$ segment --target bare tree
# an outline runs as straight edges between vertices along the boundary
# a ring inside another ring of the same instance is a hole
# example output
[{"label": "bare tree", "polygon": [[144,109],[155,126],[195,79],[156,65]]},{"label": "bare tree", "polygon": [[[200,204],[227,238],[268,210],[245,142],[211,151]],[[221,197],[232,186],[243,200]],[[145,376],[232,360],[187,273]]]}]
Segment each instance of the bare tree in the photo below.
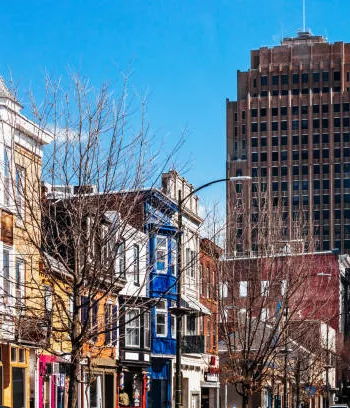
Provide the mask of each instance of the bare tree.
[{"label": "bare tree", "polygon": [[[16,331],[21,338],[25,337],[51,353],[69,360],[69,378],[68,407],[77,407],[79,384],[91,381],[94,359],[107,353],[116,357],[116,346],[121,320],[126,324],[139,316],[127,314],[136,304],[141,312],[151,305],[144,292],[148,276],[146,257],[147,237],[142,234],[144,223],[141,212],[142,190],[146,185],[151,188],[158,182],[163,169],[174,156],[181,144],[181,137],[169,154],[159,153],[156,139],[151,133],[146,120],[146,100],[135,99],[139,109],[135,110],[135,101],[130,101],[126,77],[118,96],[106,85],[96,92],[87,80],[73,76],[70,90],[64,91],[60,83],[47,78],[45,100],[39,105],[32,100],[32,112],[39,138],[49,129],[54,141],[46,150],[43,162],[40,157],[24,165],[25,178],[13,172],[8,194],[12,196],[17,212],[17,219],[25,233],[21,238],[28,248],[34,248],[38,255],[30,258],[33,266],[22,283],[25,295],[17,299],[14,308],[21,311],[16,320]],[[117,307],[119,292],[128,285],[128,277],[136,273],[135,264],[129,255],[136,242],[143,260],[137,287],[131,287],[124,299],[123,308],[117,312],[114,308],[104,314],[107,303]],[[85,364],[87,375],[82,374],[82,363]],[[19,127],[13,122],[13,129]]]},{"label": "bare tree", "polygon": [[[320,269],[326,268],[327,258],[320,259],[317,254],[307,253],[311,240],[303,234],[302,215],[297,222],[293,222],[293,240],[288,240],[285,228],[286,221],[283,217],[283,207],[279,206],[270,207],[267,201],[263,200],[259,209],[253,216],[252,221],[248,228],[255,246],[254,251],[245,253],[234,252],[235,256],[222,263],[221,276],[220,334],[222,359],[221,366],[223,381],[234,384],[236,391],[242,398],[242,407],[247,408],[251,395],[270,385],[274,367],[278,367],[277,372],[284,373],[283,378],[284,400],[288,399],[289,368],[292,348],[302,343],[310,329],[309,320],[320,320],[322,316],[335,316],[337,312],[336,307],[330,303],[336,275],[330,280],[320,279],[317,275]],[[238,243],[245,239],[246,231],[237,231],[235,239]],[[308,365],[310,362],[309,354],[315,352],[313,347],[308,353]],[[244,208],[238,208],[237,214],[244,213]],[[319,353],[313,353],[319,357],[317,361],[321,361]],[[232,247],[237,247],[234,241]]]}]

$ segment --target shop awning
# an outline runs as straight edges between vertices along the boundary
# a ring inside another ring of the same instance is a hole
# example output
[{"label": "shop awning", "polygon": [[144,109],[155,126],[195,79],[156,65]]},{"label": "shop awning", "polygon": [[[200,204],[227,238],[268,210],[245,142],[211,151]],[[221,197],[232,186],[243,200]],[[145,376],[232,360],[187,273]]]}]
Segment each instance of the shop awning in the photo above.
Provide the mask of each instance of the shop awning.
[{"label": "shop awning", "polygon": [[181,297],[182,302],[182,306],[187,307],[185,308],[191,309],[192,313],[197,313],[205,315],[210,315],[211,313],[209,309],[202,304],[196,299],[188,295],[183,294]]}]

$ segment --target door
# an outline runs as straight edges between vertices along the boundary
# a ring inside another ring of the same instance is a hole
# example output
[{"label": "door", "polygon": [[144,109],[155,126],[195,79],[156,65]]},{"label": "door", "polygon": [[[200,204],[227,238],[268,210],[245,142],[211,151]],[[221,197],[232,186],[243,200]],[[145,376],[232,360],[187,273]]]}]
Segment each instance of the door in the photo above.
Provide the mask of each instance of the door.
[{"label": "door", "polygon": [[149,393],[149,405],[148,403],[149,408],[167,408],[168,406],[167,395],[167,380],[161,379],[153,379],[151,383],[151,390]]},{"label": "door", "polygon": [[105,403],[104,408],[114,408],[114,375],[112,374],[105,374],[105,382],[104,393],[105,393],[104,397]]},{"label": "door", "polygon": [[26,406],[25,399],[25,368],[12,367],[12,394],[13,408],[23,408]]}]

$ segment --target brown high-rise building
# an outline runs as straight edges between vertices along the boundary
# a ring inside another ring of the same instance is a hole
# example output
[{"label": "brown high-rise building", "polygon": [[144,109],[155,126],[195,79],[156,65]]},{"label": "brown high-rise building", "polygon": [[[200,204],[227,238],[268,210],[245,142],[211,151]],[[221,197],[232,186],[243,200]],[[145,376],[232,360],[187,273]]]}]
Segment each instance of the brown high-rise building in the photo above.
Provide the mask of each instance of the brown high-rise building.
[{"label": "brown high-rise building", "polygon": [[228,184],[227,194],[228,246],[229,253],[234,251],[257,250],[256,236],[251,223],[259,218],[259,207],[263,201],[272,213],[279,206],[283,223],[283,235],[286,240],[293,240],[293,225],[302,216],[305,221],[303,232],[315,237],[314,244],[319,251],[337,248],[343,252],[350,252],[350,56],[350,44],[341,42],[330,44],[322,36],[314,36],[307,32],[300,32],[297,37],[284,39],[281,45],[270,48],[264,47],[251,52],[251,68],[246,72],[238,72],[237,101],[227,101],[227,176],[252,176],[252,181],[241,184]]}]

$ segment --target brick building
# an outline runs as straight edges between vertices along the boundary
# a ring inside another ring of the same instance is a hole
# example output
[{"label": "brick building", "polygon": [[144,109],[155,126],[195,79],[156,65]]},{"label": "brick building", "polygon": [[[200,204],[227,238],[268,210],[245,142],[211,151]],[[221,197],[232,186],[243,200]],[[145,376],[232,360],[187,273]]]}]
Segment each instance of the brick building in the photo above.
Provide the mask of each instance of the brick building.
[{"label": "brick building", "polygon": [[205,377],[206,382],[202,384],[202,408],[208,408],[215,405],[216,398],[218,398],[219,387],[218,380],[219,365],[218,354],[218,329],[219,307],[218,301],[219,279],[219,263],[223,250],[208,239],[202,238],[200,244],[200,283],[199,287],[200,295],[200,302],[210,311],[210,315],[203,316],[203,333],[205,337],[205,351],[210,357],[206,368]]},{"label": "brick building", "polygon": [[271,48],[265,47],[251,51],[251,65],[247,72],[237,72],[237,101],[227,101],[227,176],[252,176],[252,183],[227,185],[228,250],[232,253],[258,250],[256,239],[251,227],[251,220],[257,218],[262,199],[271,210],[280,205],[283,222],[284,239],[293,240],[293,223],[303,217],[305,226],[304,233],[314,237],[313,246],[318,250],[337,248],[343,252],[350,251],[350,44],[341,42],[330,44],[321,36],[314,36],[307,32],[299,32],[296,38],[285,38],[280,45]]}]

